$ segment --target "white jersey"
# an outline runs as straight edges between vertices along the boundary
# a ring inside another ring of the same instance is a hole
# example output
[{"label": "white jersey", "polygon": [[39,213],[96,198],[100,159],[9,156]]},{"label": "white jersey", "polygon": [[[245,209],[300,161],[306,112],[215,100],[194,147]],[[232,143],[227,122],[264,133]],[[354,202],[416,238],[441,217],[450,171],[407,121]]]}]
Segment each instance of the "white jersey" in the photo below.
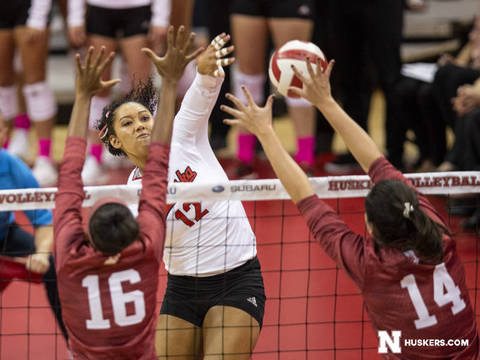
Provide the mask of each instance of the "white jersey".
[{"label": "white jersey", "polygon": [[[174,203],[168,214],[164,256],[165,268],[172,275],[208,276],[222,273],[235,268],[256,256],[256,240],[241,201],[205,201],[200,203]],[[192,182],[196,183],[218,181],[228,181],[228,178],[210,146],[208,138],[208,119],[215,104],[222,84],[222,79],[197,74],[195,80],[185,95],[182,105],[174,120],[168,175],[169,182]],[[141,173],[137,167],[129,176],[128,184],[141,182]],[[134,214],[138,213],[135,207]]]},{"label": "white jersey", "polygon": [[151,5],[152,9],[152,13],[151,24],[155,26],[164,27],[168,26],[171,9],[171,0],[68,0],[68,14],[67,21],[69,27],[77,26],[81,26],[85,24],[86,8],[84,3],[94,6],[111,9],[126,9]]}]

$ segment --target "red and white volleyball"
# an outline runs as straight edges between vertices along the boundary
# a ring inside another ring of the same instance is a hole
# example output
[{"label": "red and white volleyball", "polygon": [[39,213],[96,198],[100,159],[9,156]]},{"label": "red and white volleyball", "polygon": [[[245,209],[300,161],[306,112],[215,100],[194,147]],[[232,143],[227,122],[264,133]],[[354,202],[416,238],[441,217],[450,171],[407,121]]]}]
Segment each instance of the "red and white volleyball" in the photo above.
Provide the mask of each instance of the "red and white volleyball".
[{"label": "red and white volleyball", "polygon": [[308,56],[315,72],[319,63],[323,72],[328,64],[325,56],[319,47],[312,43],[298,40],[293,40],[286,43],[274,52],[270,60],[269,67],[269,77],[273,85],[281,95],[292,97],[299,97],[288,91],[288,87],[293,86],[302,88],[302,83],[295,75],[291,67],[293,65],[305,76],[309,76],[306,64],[306,59]]}]

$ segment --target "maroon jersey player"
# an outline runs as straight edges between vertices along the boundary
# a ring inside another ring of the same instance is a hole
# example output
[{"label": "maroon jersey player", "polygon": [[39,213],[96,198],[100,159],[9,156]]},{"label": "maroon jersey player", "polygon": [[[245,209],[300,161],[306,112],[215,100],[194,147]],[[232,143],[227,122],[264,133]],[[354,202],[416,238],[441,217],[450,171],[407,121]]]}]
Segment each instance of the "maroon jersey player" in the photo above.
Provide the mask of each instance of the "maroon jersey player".
[{"label": "maroon jersey player", "polygon": [[[184,56],[185,49],[193,38],[185,35],[185,30],[181,27],[175,48],[173,37],[173,29],[169,29],[169,46],[167,54],[161,61],[163,84],[155,124],[151,134],[150,150],[143,177],[143,187],[139,207],[139,215],[136,221],[121,199],[111,198],[100,199],[93,207],[87,220],[87,232],[84,231],[81,211],[84,195],[81,173],[85,158],[86,140],[90,102],[94,94],[115,84],[117,80],[105,82],[101,80],[103,72],[113,59],[113,53],[102,63],[103,48],[95,61],[90,61],[94,48],[88,50],[85,66],[81,65],[77,54],[76,95],[64,157],[61,165],[54,220],[56,268],[61,303],[64,307],[63,317],[69,334],[69,346],[75,359],[156,359],[154,338],[158,315],[156,311],[158,280],[158,271],[163,254],[165,229],[167,170],[177,82],[183,72],[184,67],[194,56]],[[131,117],[138,116],[135,110]]]},{"label": "maroon jersey player", "polygon": [[370,236],[364,237],[354,233],[330,207],[316,196],[308,179],[283,148],[272,128],[271,114],[272,96],[268,100],[266,106],[261,108],[254,104],[248,91],[244,89],[249,102],[246,106],[233,96],[228,95],[237,108],[222,107],[236,119],[225,121],[230,124],[241,124],[258,137],[277,175],[306,220],[313,235],[331,258],[348,273],[361,291],[374,329],[387,331],[393,339],[393,330],[401,331],[401,339],[437,340],[437,344],[451,340],[462,339],[468,341],[468,345],[436,346],[411,346],[414,342],[400,342],[401,354],[388,353],[384,356],[389,359],[476,359],[479,355],[477,326],[465,280],[465,271],[447,227],[435,209],[424,196],[417,192],[411,183],[384,158],[368,134],[351,119],[331,97],[329,78],[333,65],[332,61],[325,72],[315,72],[307,61],[310,76],[303,76],[294,70],[303,83],[303,89],[291,88],[292,91],[313,103],[341,136],[359,163],[375,184],[365,200],[366,224]]}]

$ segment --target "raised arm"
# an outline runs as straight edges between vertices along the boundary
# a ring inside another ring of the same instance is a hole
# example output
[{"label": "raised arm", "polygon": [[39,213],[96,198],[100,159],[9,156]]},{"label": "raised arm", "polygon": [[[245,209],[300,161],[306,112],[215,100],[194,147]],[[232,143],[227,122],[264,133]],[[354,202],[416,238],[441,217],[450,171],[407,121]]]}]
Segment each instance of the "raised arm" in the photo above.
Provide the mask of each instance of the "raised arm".
[{"label": "raised arm", "polygon": [[184,71],[186,65],[200,53],[201,49],[187,56],[187,52],[194,38],[194,33],[187,34],[183,25],[179,28],[175,40],[173,26],[170,26],[167,33],[167,51],[164,57],[159,58],[149,49],[142,50],[150,58],[162,77],[162,86],[160,94],[160,100],[155,117],[155,120],[151,135],[150,149],[142,180],[142,192],[139,204],[139,215],[137,219],[140,225],[140,230],[144,237],[150,238],[156,246],[157,256],[161,258],[163,251],[166,210],[166,194],[169,152],[174,115],[177,84]]},{"label": "raised arm", "polygon": [[275,172],[292,199],[296,203],[314,194],[314,191],[307,177],[303,171],[287,152],[274,131],[272,124],[272,111],[273,95],[269,97],[265,106],[261,107],[257,106],[248,90],[244,87],[242,87],[247,99],[248,104],[244,105],[241,101],[231,94],[227,94],[227,98],[232,101],[236,109],[223,105],[220,108],[235,118],[223,121],[230,125],[241,125],[258,137]]},{"label": "raised arm", "polygon": [[309,76],[303,76],[293,65],[292,67],[296,74],[303,84],[303,88],[292,87],[289,90],[309,101],[320,110],[330,124],[342,138],[353,155],[361,166],[363,170],[367,173],[372,163],[383,155],[370,137],[339,105],[333,98],[331,94],[330,83],[330,76],[334,63],[332,59],[324,73],[318,69],[315,72],[307,58],[307,67]]},{"label": "raised arm", "polygon": [[84,67],[81,63],[79,55],[76,56],[76,66],[75,99],[68,130],[68,136],[59,174],[58,189],[55,199],[54,225],[56,266],[61,266],[62,256],[69,245],[68,241],[74,237],[70,235],[83,233],[81,210],[84,194],[81,173],[85,159],[86,143],[91,98],[100,91],[110,87],[119,82],[118,79],[105,82],[101,80],[104,69],[113,60],[114,54],[110,54],[108,58],[102,62],[104,47],[95,60],[91,62],[91,57],[94,49],[92,47],[88,50]]},{"label": "raised arm", "polygon": [[245,87],[243,87],[247,100],[247,106],[230,94],[226,95],[234,104],[236,109],[222,105],[221,109],[236,118],[225,120],[227,124],[244,126],[259,139],[275,172],[292,199],[296,204],[307,223],[314,237],[337,264],[345,269],[358,285],[362,287],[364,268],[362,238],[353,233],[338,215],[324,202],[314,195],[314,191],[306,175],[298,165],[286,151],[280,142],[272,127],[272,113],[271,109],[273,100],[272,94],[268,99],[265,107],[258,107],[253,100],[251,95]]}]

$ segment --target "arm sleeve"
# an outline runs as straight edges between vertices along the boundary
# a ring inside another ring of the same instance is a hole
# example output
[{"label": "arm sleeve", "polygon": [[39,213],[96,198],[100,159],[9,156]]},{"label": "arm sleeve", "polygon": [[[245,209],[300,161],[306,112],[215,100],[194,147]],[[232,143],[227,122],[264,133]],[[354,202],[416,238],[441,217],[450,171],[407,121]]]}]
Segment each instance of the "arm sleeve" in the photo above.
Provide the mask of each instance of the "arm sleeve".
[{"label": "arm sleeve", "polygon": [[153,0],[152,5],[152,13],[151,24],[155,26],[163,27],[167,27],[170,21],[171,5],[171,0]]},{"label": "arm sleeve", "polygon": [[[38,188],[40,187],[29,167],[19,159],[12,156],[8,158],[10,158],[11,163],[10,167],[12,167],[10,171],[12,180],[14,184],[15,188],[19,189],[24,188]],[[53,220],[52,214],[50,210],[43,209],[41,210],[29,210],[25,211],[25,213],[32,225],[35,227],[43,226],[52,224]]]},{"label": "arm sleeve", "polygon": [[26,22],[26,26],[42,30],[46,28],[47,24],[48,16],[51,9],[52,0],[32,0],[30,8],[28,12],[28,17]]},{"label": "arm sleeve", "polygon": [[68,0],[67,23],[69,27],[80,26],[84,25],[85,21],[86,11],[85,0]]},{"label": "arm sleeve", "polygon": [[146,241],[150,241],[154,248],[158,260],[161,261],[165,237],[166,217],[166,203],[167,181],[169,154],[170,150],[168,146],[161,143],[155,142],[150,144],[150,149],[142,180],[142,191],[139,202],[139,214],[137,218],[140,229],[140,236]]},{"label": "arm sleeve", "polygon": [[345,223],[333,210],[333,209],[315,195],[303,199],[297,203],[297,207],[304,218],[314,238],[322,247],[329,257],[333,259],[339,267],[344,268],[347,273],[361,289],[363,286],[365,274],[365,263],[364,240],[360,235],[353,233]]},{"label": "arm sleeve", "polygon": [[59,173],[58,188],[55,200],[54,221],[54,244],[56,265],[57,269],[62,266],[65,255],[74,244],[75,239],[83,241],[83,230],[81,210],[83,201],[85,196],[81,177],[81,173],[85,159],[86,145],[86,140],[80,137],[70,136],[67,139],[64,154]]},{"label": "arm sleeve", "polygon": [[419,206],[426,212],[428,216],[438,223],[446,227],[446,223],[438,212],[434,207],[423,194],[419,192],[413,185],[411,181],[404,177],[404,175],[399,171],[387,160],[383,157],[381,157],[373,162],[369,170],[369,175],[373,182],[377,183],[384,180],[397,180],[402,182],[406,184],[416,191],[418,198],[419,202]]},{"label": "arm sleeve", "polygon": [[206,145],[209,147],[208,138],[208,121],[213,108],[217,100],[223,79],[197,73],[196,77],[187,92],[185,96],[180,109],[175,118],[172,139],[172,141],[181,141],[183,146],[187,143],[193,147],[202,147]]}]

